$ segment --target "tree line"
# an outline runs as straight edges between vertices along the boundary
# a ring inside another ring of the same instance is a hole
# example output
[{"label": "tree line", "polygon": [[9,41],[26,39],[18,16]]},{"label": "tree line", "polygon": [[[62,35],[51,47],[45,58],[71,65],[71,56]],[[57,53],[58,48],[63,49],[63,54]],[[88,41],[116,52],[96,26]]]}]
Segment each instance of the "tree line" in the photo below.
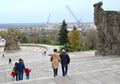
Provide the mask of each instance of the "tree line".
[{"label": "tree line", "polygon": [[60,28],[59,29],[55,29],[50,31],[43,29],[40,30],[35,32],[36,31],[32,31],[28,33],[26,32],[22,32],[16,29],[12,28],[10,28],[6,31],[2,31],[0,32],[0,36],[5,39],[6,39],[7,33],[8,31],[13,30],[18,38],[20,43],[25,43],[29,44],[27,43],[42,44],[58,45],[60,45],[64,46],[60,49],[64,49],[63,48],[68,51],[77,51],[92,50],[96,49],[97,39],[98,39],[97,34],[97,30],[94,29],[94,30],[79,31],[76,27],[77,26],[73,26],[73,30],[72,31],[68,31],[67,27],[68,28],[66,21],[65,23],[65,20],[63,20],[63,21]]}]

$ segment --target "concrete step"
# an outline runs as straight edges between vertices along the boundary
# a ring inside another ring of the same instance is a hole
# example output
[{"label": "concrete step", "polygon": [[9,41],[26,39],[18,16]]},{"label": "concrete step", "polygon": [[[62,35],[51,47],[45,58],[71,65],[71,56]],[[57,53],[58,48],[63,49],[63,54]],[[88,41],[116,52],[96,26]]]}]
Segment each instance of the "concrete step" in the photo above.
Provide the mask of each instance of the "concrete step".
[{"label": "concrete step", "polygon": [[4,83],[0,83],[1,84],[28,84],[26,83],[31,84],[75,84],[75,82],[73,80],[66,76],[67,77],[62,77],[56,76],[58,77],[43,77],[32,79],[19,81],[12,80],[14,81]]}]

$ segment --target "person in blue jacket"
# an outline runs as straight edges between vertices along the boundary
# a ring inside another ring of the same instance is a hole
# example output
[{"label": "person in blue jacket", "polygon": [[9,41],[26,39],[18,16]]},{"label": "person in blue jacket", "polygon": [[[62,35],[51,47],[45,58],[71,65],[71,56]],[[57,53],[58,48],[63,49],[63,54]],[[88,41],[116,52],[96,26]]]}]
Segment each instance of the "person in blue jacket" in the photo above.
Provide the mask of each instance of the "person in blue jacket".
[{"label": "person in blue jacket", "polygon": [[19,80],[23,80],[24,70],[25,70],[25,66],[22,59],[20,57],[19,62],[17,65],[17,71],[18,73],[16,77],[17,81]]}]

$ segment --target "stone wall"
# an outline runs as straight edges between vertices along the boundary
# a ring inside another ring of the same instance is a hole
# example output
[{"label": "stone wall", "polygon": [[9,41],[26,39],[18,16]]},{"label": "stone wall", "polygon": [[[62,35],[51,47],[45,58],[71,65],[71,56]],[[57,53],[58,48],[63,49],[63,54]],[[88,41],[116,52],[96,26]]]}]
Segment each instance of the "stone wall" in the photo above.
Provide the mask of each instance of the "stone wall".
[{"label": "stone wall", "polygon": [[102,6],[102,4],[104,3],[100,2],[98,3],[97,3],[93,5],[94,7],[94,22],[98,31],[98,42],[96,55],[101,55],[105,56],[110,55],[120,55],[120,12],[116,11],[104,11],[101,6]]}]

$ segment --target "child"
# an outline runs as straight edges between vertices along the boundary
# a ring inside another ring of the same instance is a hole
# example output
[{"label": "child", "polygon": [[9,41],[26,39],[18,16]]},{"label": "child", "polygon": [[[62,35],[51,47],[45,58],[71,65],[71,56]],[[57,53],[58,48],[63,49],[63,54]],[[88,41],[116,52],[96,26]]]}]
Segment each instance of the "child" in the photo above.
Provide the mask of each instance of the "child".
[{"label": "child", "polygon": [[28,65],[27,65],[25,69],[25,73],[27,81],[29,78],[30,80],[30,74],[31,70]]},{"label": "child", "polygon": [[16,62],[11,74],[11,75],[14,79],[17,74],[17,69],[16,65],[17,67],[17,62]]}]

